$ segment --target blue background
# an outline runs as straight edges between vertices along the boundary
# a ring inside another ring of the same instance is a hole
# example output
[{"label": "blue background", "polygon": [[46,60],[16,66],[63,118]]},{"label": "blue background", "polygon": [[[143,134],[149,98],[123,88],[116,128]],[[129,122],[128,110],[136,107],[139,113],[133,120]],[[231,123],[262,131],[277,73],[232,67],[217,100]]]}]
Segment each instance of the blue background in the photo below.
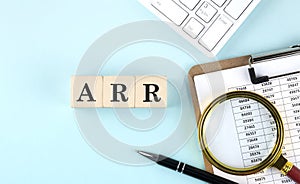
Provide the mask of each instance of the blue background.
[{"label": "blue background", "polygon": [[[0,183],[28,183],[32,184],[47,183],[142,183],[202,183],[197,180],[179,174],[153,164],[146,166],[128,166],[111,161],[101,156],[88,146],[82,137],[76,123],[73,111],[70,107],[70,77],[74,75],[81,58],[90,45],[103,34],[115,27],[131,22],[152,19],[158,19],[136,1],[112,0],[84,1],[34,0],[22,1],[13,0],[0,2],[0,86],[1,105],[0,128]],[[300,0],[263,0],[260,4],[219,54],[217,59],[222,59],[286,47],[298,43],[300,36],[300,17]],[[173,157],[204,169],[202,158],[197,146],[196,133],[188,143]],[[186,72],[195,63],[191,62],[184,65]]]}]

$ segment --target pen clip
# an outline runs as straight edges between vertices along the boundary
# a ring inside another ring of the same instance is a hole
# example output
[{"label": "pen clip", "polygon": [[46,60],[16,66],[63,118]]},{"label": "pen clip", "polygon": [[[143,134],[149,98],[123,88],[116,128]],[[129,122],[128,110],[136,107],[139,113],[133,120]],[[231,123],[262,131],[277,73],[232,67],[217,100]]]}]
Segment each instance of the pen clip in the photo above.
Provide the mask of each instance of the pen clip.
[{"label": "pen clip", "polygon": [[[266,75],[258,77],[256,75],[255,70],[252,66],[252,64],[268,61],[276,59],[288,57],[300,54],[300,45],[298,44],[299,45],[294,45],[289,47],[289,48],[261,54],[253,55],[249,58],[249,66],[248,70],[250,77],[250,79],[253,84],[257,84],[269,81],[269,79],[278,77],[280,76],[276,76],[270,77]],[[294,73],[290,73],[290,74],[297,73],[299,72],[292,72]]]}]

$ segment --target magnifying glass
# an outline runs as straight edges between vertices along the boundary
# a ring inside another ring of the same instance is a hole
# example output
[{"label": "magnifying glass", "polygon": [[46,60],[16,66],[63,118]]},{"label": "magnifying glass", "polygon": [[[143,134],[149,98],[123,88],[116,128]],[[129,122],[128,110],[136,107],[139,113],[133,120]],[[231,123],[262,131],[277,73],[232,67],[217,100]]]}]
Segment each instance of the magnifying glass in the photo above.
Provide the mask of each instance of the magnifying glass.
[{"label": "magnifying glass", "polygon": [[278,169],[284,174],[296,182],[300,184],[300,170],[282,155],[282,148],[284,137],[284,127],[282,119],[278,111],[269,100],[255,93],[246,91],[236,91],[224,94],[212,101],[204,111],[199,121],[198,131],[199,141],[204,154],[210,163],[220,170],[230,174],[239,175],[248,175],[256,173],[270,167],[274,167]]}]

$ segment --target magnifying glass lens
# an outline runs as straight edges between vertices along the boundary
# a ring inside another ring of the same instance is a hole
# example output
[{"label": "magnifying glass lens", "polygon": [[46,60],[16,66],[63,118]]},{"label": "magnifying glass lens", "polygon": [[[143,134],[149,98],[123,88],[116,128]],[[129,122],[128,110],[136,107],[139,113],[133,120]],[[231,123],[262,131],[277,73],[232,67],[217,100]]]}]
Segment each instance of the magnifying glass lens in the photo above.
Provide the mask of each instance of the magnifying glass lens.
[{"label": "magnifying glass lens", "polygon": [[248,169],[250,170],[255,166],[262,164],[272,153],[276,145],[277,135],[277,130],[275,120],[267,108],[259,102],[248,98],[232,98],[224,101],[213,107],[207,117],[205,118],[203,127],[204,131],[203,133],[207,148],[210,152],[212,158],[217,162],[224,167],[233,169],[234,170]]}]

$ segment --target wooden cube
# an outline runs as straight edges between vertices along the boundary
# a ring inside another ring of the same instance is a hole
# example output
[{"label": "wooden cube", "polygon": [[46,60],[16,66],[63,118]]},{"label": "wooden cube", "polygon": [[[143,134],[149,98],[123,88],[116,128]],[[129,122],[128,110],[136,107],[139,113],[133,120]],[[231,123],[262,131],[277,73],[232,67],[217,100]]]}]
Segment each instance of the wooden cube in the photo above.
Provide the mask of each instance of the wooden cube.
[{"label": "wooden cube", "polygon": [[103,79],[103,106],[106,107],[127,108],[132,108],[134,107],[135,95],[135,86],[134,88],[135,82],[135,77],[131,76],[104,76]]},{"label": "wooden cube", "polygon": [[139,76],[135,78],[137,79],[135,84],[136,88],[135,94],[136,93],[135,103],[135,107],[147,107],[151,108],[155,107],[156,108],[160,108],[167,107],[167,78],[163,76]]},{"label": "wooden cube", "polygon": [[103,107],[102,98],[102,77],[100,76],[73,76],[71,80],[71,106],[74,108],[92,108]]}]

